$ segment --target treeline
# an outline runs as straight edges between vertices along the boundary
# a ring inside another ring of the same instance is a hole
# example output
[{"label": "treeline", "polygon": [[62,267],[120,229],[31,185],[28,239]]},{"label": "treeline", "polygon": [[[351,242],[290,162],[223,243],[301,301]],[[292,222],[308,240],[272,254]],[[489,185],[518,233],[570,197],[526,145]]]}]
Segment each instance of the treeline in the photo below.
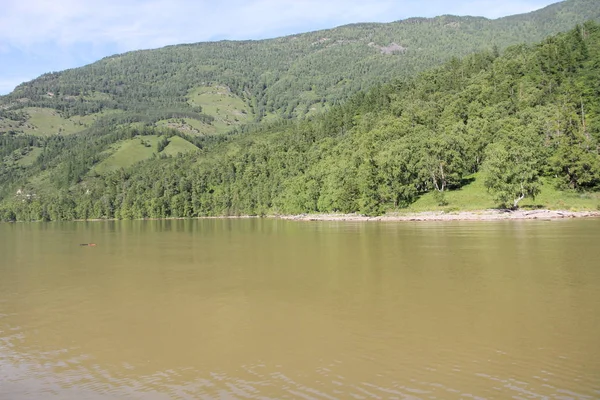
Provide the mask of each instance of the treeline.
[{"label": "treeline", "polygon": [[94,123],[94,127],[111,127],[125,124],[140,123],[147,125],[152,125],[159,121],[174,118],[188,118],[197,120],[211,125],[214,121],[214,117],[200,112],[192,111],[158,110],[146,110],[145,112],[123,113],[108,114],[99,118]]},{"label": "treeline", "polygon": [[[56,181],[56,190],[44,196],[13,196],[2,204],[0,217],[6,220],[101,218],[191,217],[210,215],[323,212],[355,212],[375,214],[407,206],[425,193],[434,192],[440,204],[444,204],[446,191],[462,188],[470,174],[479,172],[499,206],[516,207],[522,198],[537,195],[541,177],[551,177],[562,189],[583,191],[600,189],[600,25],[590,22],[534,46],[520,45],[507,49],[502,56],[493,51],[480,53],[461,59],[453,59],[442,67],[423,73],[416,78],[379,86],[361,93],[314,120],[280,125],[227,138],[206,148],[200,156],[192,154],[146,161],[131,168],[96,177],[82,172],[61,182]],[[68,146],[74,150],[63,154],[51,176],[65,176],[64,169],[83,147]]]}]

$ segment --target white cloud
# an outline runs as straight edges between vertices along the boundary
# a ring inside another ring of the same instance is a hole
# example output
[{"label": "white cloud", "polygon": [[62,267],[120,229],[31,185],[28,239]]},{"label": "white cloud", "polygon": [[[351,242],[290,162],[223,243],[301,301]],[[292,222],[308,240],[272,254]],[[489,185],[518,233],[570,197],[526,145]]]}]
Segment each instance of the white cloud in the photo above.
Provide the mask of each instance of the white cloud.
[{"label": "white cloud", "polygon": [[464,15],[485,16],[489,18],[497,18],[505,16],[530,12],[557,1],[531,1],[509,0],[497,1],[499,0],[470,0],[468,1],[456,2],[458,3],[453,13],[459,15]]},{"label": "white cloud", "polygon": [[445,13],[479,15],[494,17],[537,9],[553,0],[472,0],[450,1],[435,0],[426,2],[421,0],[375,0],[367,2],[359,0],[233,0],[218,2],[213,1],[169,0],[3,0],[3,10],[0,16],[0,47],[5,44],[24,50],[34,44],[50,42],[66,47],[79,43],[89,43],[93,45],[115,44],[119,50],[156,47],[176,43],[202,41],[217,37],[225,37],[234,39],[260,38],[281,33],[298,33],[290,29],[300,30],[318,27],[323,28],[352,22],[391,21],[413,16],[431,16]]},{"label": "white cloud", "polygon": [[127,2],[112,0],[102,1],[80,1],[70,0],[55,2],[49,8],[47,0],[28,0],[23,3],[34,3],[25,8],[18,2],[11,12],[26,17],[34,23],[28,26],[9,16],[11,7],[0,22],[0,37],[7,37],[16,45],[27,45],[33,42],[48,39],[66,45],[84,41],[117,43],[123,49],[154,47],[177,43],[207,40],[213,37],[225,37],[239,39],[250,37],[261,37],[290,26],[299,27],[306,24],[324,24],[330,21],[341,23],[356,21],[380,20],[383,13],[392,11],[393,1],[381,1],[365,6],[363,1],[329,1],[305,0],[285,1],[271,0],[231,1],[224,3],[182,0],[131,1]]}]

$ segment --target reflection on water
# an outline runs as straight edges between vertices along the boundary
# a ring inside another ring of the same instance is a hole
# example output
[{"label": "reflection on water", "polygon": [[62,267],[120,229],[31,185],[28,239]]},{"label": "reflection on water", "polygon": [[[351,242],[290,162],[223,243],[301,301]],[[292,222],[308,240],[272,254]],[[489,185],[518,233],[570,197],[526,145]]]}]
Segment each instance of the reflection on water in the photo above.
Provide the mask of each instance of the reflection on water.
[{"label": "reflection on water", "polygon": [[[218,220],[21,224],[0,224],[0,399],[52,398],[101,399],[240,398],[368,399],[465,398],[600,398],[600,220],[540,222],[354,223],[301,222],[252,219],[248,220]],[[97,243],[97,247],[80,247],[78,243]]]}]

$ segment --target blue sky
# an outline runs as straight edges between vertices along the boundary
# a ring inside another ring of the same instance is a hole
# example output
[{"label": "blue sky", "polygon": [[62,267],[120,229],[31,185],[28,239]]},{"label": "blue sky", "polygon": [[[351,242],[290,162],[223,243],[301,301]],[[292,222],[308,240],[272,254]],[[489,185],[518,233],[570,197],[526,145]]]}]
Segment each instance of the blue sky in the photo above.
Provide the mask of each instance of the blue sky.
[{"label": "blue sky", "polygon": [[559,0],[284,0],[31,0],[2,0],[0,15],[0,94],[7,94],[19,83],[30,80],[44,73],[85,65],[106,56],[131,50],[155,48],[171,44],[187,43],[225,39],[260,39],[333,27],[353,22],[389,22],[416,16],[430,17],[443,14],[486,16],[492,18],[532,11],[554,3]]}]

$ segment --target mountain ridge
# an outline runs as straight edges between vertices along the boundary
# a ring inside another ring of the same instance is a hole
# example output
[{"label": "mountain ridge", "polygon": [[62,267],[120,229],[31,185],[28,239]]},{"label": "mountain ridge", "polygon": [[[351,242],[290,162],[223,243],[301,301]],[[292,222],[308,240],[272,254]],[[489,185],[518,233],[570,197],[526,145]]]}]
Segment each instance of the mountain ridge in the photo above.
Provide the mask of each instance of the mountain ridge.
[{"label": "mountain ridge", "polygon": [[[172,45],[152,50],[140,50],[109,56],[83,67],[45,74],[34,80],[21,84],[10,94],[0,97],[0,103],[15,109],[33,106],[54,108],[66,116],[95,114],[104,110],[146,111],[150,109],[194,111],[185,103],[190,91],[201,86],[224,85],[247,104],[249,113],[256,122],[270,116],[276,118],[303,118],[346,99],[355,92],[392,79],[407,77],[455,57],[461,57],[476,51],[490,49],[495,45],[501,48],[521,42],[535,42],[590,19],[600,20],[600,3],[588,0],[566,0],[533,12],[495,19],[470,16],[440,16],[432,18],[412,18],[389,23],[363,23],[343,25],[335,28],[259,40],[204,42]],[[393,43],[403,51],[385,53],[380,51]],[[96,100],[98,92],[106,98]]]}]

